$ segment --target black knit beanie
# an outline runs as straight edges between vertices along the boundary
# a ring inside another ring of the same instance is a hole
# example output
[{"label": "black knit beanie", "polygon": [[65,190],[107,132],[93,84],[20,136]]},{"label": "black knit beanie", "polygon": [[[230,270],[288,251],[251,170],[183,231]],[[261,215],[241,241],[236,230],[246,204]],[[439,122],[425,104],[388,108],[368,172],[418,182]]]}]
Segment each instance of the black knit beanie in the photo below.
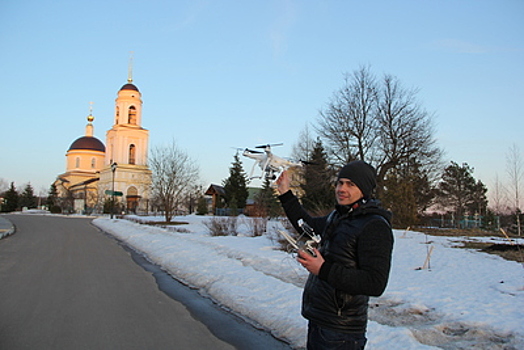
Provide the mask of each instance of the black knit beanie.
[{"label": "black knit beanie", "polygon": [[370,197],[376,185],[376,171],[374,167],[367,163],[361,160],[357,160],[349,163],[342,167],[338,175],[337,179],[344,178],[349,179],[357,185],[363,194],[365,199]]}]

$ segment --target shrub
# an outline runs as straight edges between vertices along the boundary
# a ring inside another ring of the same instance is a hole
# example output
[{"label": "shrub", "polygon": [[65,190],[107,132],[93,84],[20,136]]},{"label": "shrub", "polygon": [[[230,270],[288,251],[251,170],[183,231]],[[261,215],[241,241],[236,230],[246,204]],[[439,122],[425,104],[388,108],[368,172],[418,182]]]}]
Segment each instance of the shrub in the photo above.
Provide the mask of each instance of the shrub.
[{"label": "shrub", "polygon": [[60,206],[54,205],[50,207],[50,212],[55,214],[63,212],[62,211],[62,210]]},{"label": "shrub", "polygon": [[238,233],[237,228],[237,217],[214,217],[210,219],[205,221],[204,220],[204,224],[208,229],[211,236],[237,236]]},{"label": "shrub", "polygon": [[255,217],[248,219],[248,225],[250,230],[253,237],[258,237],[263,235],[267,230],[268,218],[266,217]]}]

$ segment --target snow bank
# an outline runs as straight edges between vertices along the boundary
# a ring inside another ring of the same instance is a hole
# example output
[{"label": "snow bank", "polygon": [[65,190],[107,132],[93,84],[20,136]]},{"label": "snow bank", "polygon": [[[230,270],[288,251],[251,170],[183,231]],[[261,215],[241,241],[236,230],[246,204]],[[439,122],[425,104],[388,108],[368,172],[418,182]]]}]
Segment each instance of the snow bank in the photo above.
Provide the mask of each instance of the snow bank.
[{"label": "snow bank", "polygon": [[[524,336],[521,329],[524,318],[524,270],[521,264],[476,251],[454,248],[453,240],[446,237],[429,237],[417,232],[394,231],[396,238],[393,256],[392,272],[387,290],[382,297],[371,299],[367,350],[424,349],[461,349],[473,346],[477,349],[524,349]],[[288,342],[295,348],[304,348],[307,323],[300,315],[301,292],[307,273],[290,254],[276,250],[271,237],[248,237],[244,236],[210,237],[203,222],[210,217],[186,216],[174,220],[189,222],[183,229],[191,233],[179,233],[164,229],[123,220],[100,218],[93,221],[95,225],[139,251],[179,280],[198,289],[218,303],[269,331],[275,336]],[[420,269],[426,261],[430,250],[429,269]]]}]

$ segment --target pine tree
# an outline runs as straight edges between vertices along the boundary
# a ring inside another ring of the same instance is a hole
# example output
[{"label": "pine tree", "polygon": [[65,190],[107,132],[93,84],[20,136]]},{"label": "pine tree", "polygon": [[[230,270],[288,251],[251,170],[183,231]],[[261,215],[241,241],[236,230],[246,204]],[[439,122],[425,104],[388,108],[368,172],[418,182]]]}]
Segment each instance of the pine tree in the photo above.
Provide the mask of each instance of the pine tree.
[{"label": "pine tree", "polygon": [[412,162],[408,165],[399,166],[390,170],[386,176],[383,183],[384,189],[380,198],[383,205],[394,213],[393,218],[393,224],[397,227],[407,227],[417,224],[419,216],[431,203],[435,195],[435,190],[430,186],[430,182],[427,175],[416,162]]},{"label": "pine tree", "polygon": [[386,177],[384,181],[384,187],[387,189],[383,192],[381,200],[384,206],[393,212],[393,225],[396,227],[400,227],[404,228],[416,224],[418,219],[415,192],[415,181],[413,181],[414,176],[408,176],[393,168]]},{"label": "pine tree", "polygon": [[282,210],[281,206],[278,201],[275,191],[271,184],[270,180],[266,178],[263,183],[263,187],[257,194],[255,197],[255,215],[261,217],[267,217],[271,218],[276,217],[282,215]]},{"label": "pine tree", "polygon": [[197,201],[197,207],[196,211],[197,215],[206,215],[208,212],[208,206],[206,198],[204,196],[200,196]]},{"label": "pine tree", "polygon": [[488,190],[486,186],[478,179],[476,183],[471,190],[473,190],[471,198],[472,200],[468,207],[468,213],[473,214],[485,215],[487,212],[488,201],[486,195]]},{"label": "pine tree", "polygon": [[247,188],[247,176],[244,171],[240,160],[238,154],[235,154],[234,158],[234,162],[230,168],[230,174],[228,178],[223,181],[223,185],[225,192],[225,199],[227,207],[233,211],[233,215],[237,213],[237,209],[244,209],[246,205],[247,199],[249,194]]},{"label": "pine tree", "polygon": [[37,199],[35,195],[34,196],[34,191],[32,186],[29,182],[24,189],[24,190],[19,199],[19,205],[24,208],[32,209],[37,207]]},{"label": "pine tree", "polygon": [[487,203],[486,194],[487,190],[480,180],[476,182],[472,174],[474,170],[465,163],[461,166],[454,162],[451,162],[451,165],[446,168],[442,176],[442,181],[439,185],[439,194],[441,203],[454,212],[457,218],[461,219],[463,215],[485,212],[485,208]]},{"label": "pine tree", "polygon": [[58,205],[58,192],[55,184],[51,184],[49,190],[48,195],[46,200],[46,204],[48,209],[51,213],[60,213],[61,209]]},{"label": "pine tree", "polygon": [[332,209],[335,204],[334,187],[333,181],[334,177],[334,172],[328,163],[326,153],[320,139],[317,139],[316,143],[306,164],[304,172],[304,183],[300,186],[304,192],[302,202],[305,209],[319,215],[324,214]]},{"label": "pine tree", "polygon": [[18,207],[19,201],[19,195],[15,187],[14,182],[11,182],[10,188],[6,191],[4,197],[4,201],[2,205],[2,212],[9,212],[16,211]]}]

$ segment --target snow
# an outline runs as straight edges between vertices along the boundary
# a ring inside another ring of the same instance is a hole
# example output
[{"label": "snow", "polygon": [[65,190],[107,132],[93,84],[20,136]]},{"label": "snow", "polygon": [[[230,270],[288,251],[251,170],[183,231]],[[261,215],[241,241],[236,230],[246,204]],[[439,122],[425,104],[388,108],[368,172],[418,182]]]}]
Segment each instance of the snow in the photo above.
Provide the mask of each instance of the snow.
[{"label": "snow", "polygon": [[[457,237],[436,237],[417,232],[394,230],[395,242],[390,280],[385,292],[380,298],[371,298],[366,350],[425,349],[524,349],[524,265],[474,250],[457,248]],[[276,241],[278,221],[271,221],[267,234],[261,237],[251,237],[247,217],[239,217],[239,235],[211,237],[204,222],[213,218],[192,215],[173,218],[189,224],[178,227],[181,232],[122,219],[97,218],[93,222],[96,226],[132,247],[175,277],[221,305],[297,348],[304,348],[307,323],[300,314],[302,288],[308,273],[295,260],[293,255],[277,249]],[[134,217],[135,220],[162,220],[154,217]],[[422,269],[431,250],[428,268]]]}]

